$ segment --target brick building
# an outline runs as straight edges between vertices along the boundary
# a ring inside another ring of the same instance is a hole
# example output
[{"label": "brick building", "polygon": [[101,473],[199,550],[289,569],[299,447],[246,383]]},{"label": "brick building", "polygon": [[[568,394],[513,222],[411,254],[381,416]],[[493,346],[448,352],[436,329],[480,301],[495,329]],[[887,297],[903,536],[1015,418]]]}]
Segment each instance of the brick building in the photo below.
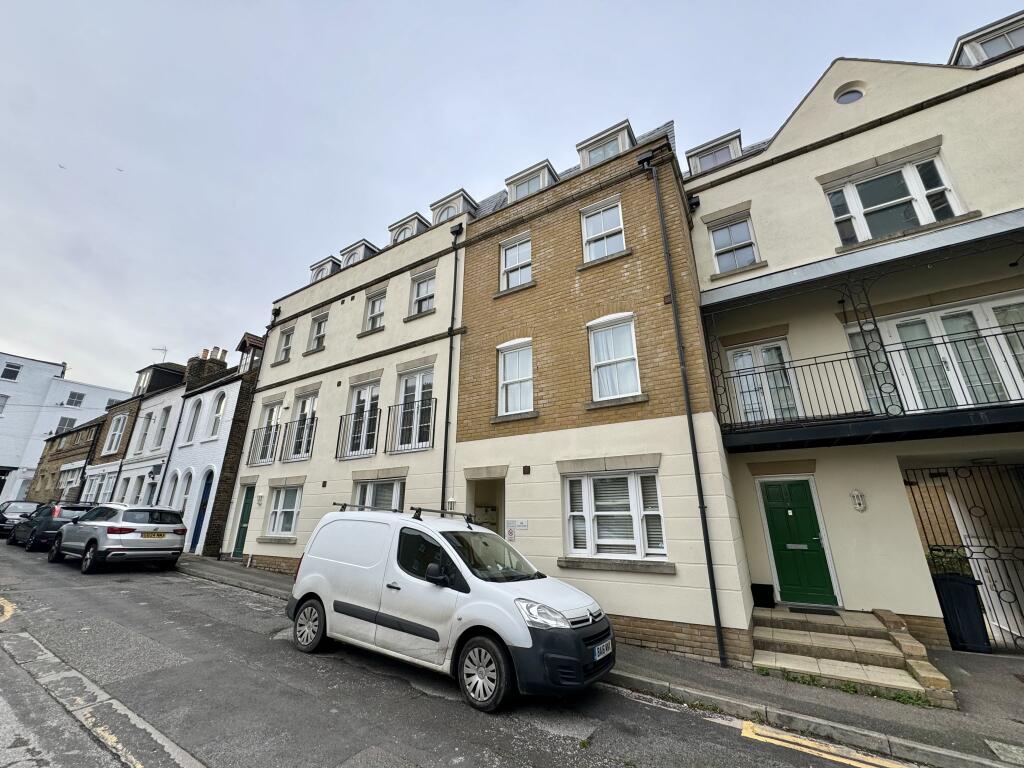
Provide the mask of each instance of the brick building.
[{"label": "brick building", "polygon": [[101,416],[46,440],[35,474],[24,497],[28,500],[41,503],[59,499],[79,501],[83,486],[83,470],[106,418]]}]

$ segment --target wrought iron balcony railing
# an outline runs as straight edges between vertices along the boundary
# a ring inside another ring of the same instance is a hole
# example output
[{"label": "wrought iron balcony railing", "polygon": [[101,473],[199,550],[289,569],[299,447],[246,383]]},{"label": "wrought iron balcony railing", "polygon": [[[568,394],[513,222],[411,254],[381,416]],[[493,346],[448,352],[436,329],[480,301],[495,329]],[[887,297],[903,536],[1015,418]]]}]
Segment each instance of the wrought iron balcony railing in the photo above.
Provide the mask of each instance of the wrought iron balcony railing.
[{"label": "wrought iron balcony railing", "polygon": [[317,417],[301,418],[283,425],[283,436],[281,456],[281,461],[288,462],[304,460],[310,458],[316,431]]},{"label": "wrought iron balcony railing", "polygon": [[264,465],[274,463],[280,430],[280,425],[274,424],[253,430],[247,460],[247,465],[251,466]]},{"label": "wrought iron balcony railing", "polygon": [[376,407],[371,407],[340,417],[338,437],[335,454],[337,459],[351,459],[375,455],[377,451],[378,435],[380,419],[380,410]]},{"label": "wrought iron balcony railing", "polygon": [[826,421],[897,417],[903,415],[1024,403],[1024,325],[1013,325],[883,345],[876,335],[860,350],[725,371],[717,369],[714,374],[717,415],[724,431],[739,431]]},{"label": "wrought iron balcony railing", "polygon": [[390,453],[398,453],[428,449],[432,447],[434,435],[434,419],[436,408],[436,397],[414,401],[409,401],[388,407],[388,414],[385,452]]}]

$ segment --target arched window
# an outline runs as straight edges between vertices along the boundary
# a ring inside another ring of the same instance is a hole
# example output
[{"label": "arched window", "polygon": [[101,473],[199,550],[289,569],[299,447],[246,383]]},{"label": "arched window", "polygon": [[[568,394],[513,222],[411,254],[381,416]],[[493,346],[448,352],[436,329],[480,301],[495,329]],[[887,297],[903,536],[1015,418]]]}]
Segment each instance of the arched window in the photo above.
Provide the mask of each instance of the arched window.
[{"label": "arched window", "polygon": [[169,486],[169,490],[166,499],[166,505],[173,507],[174,505],[174,500],[177,489],[179,477],[176,471],[172,476]]},{"label": "arched window", "polygon": [[210,431],[210,437],[218,436],[226,403],[226,394],[222,392],[217,395],[214,403],[214,407]]},{"label": "arched window", "polygon": [[457,211],[454,205],[448,205],[439,212],[436,217],[436,223],[442,223],[450,219],[456,215]]},{"label": "arched window", "polygon": [[311,282],[315,282],[320,280],[324,278],[327,274],[326,267],[320,267],[312,274]]},{"label": "arched window", "polygon": [[183,516],[185,515],[187,510],[192,482],[192,475],[190,471],[184,477],[181,503],[179,508]]},{"label": "arched window", "polygon": [[396,243],[402,242],[412,236],[412,229],[407,226],[403,227],[395,234],[394,241]]},{"label": "arched window", "polygon": [[361,260],[359,255],[361,255],[359,250],[355,250],[346,257],[344,262],[344,266],[348,266],[352,264],[356,263]]},{"label": "arched window", "polygon": [[190,443],[194,440],[201,412],[201,401],[197,400],[193,406],[186,433],[186,443]]}]

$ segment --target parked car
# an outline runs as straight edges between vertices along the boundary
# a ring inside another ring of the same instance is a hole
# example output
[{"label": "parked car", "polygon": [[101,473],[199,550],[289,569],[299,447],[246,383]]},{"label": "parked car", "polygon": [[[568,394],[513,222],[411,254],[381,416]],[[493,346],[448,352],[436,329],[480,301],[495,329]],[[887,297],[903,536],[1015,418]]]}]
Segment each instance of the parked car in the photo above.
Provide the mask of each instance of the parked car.
[{"label": "parked car", "polygon": [[286,612],[293,623],[293,643],[302,652],[315,652],[328,636],[456,677],[467,703],[488,713],[499,708],[514,688],[525,695],[581,690],[605,676],[615,664],[615,645],[611,625],[598,603],[587,594],[559,580],[545,576],[503,538],[482,527],[450,517],[426,518],[376,511],[327,513],[315,528],[301,559]]},{"label": "parked car", "polygon": [[67,503],[58,501],[38,505],[33,512],[20,514],[22,519],[15,524],[8,537],[7,543],[12,546],[22,542],[27,551],[49,546],[57,532],[73,518],[82,514],[90,508],[91,504]]},{"label": "parked car", "polygon": [[85,574],[95,573],[104,563],[123,562],[154,562],[166,569],[173,569],[184,548],[186,530],[180,512],[167,507],[128,505],[121,502],[97,505],[84,514],[71,520],[54,539],[48,555],[49,562],[58,562],[69,556],[80,558],[81,571]]},{"label": "parked car", "polygon": [[39,506],[38,503],[21,500],[11,500],[0,503],[0,535],[9,535],[14,525],[22,520],[22,514],[30,514]]}]

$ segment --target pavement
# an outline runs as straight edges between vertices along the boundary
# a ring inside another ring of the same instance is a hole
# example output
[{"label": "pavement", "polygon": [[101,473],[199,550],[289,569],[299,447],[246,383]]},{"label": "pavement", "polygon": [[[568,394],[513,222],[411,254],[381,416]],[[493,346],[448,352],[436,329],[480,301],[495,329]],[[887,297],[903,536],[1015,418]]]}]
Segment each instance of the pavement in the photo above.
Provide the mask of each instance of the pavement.
[{"label": "pavement", "polygon": [[[521,698],[500,714],[486,715],[467,707],[452,679],[338,643],[323,654],[305,655],[293,649],[283,599],[188,574],[199,569],[231,579],[252,575],[235,564],[183,563],[180,572],[162,572],[146,566],[120,566],[89,577],[80,574],[74,561],[48,565],[44,555],[0,546],[0,766],[51,768],[127,765],[136,768],[278,768],[302,764],[338,768],[439,768],[443,766],[514,766],[518,768],[792,767],[850,765],[862,768],[906,768],[907,762],[878,759],[868,754],[607,685],[565,698]],[[260,573],[260,589],[284,591],[291,579]]]}]

